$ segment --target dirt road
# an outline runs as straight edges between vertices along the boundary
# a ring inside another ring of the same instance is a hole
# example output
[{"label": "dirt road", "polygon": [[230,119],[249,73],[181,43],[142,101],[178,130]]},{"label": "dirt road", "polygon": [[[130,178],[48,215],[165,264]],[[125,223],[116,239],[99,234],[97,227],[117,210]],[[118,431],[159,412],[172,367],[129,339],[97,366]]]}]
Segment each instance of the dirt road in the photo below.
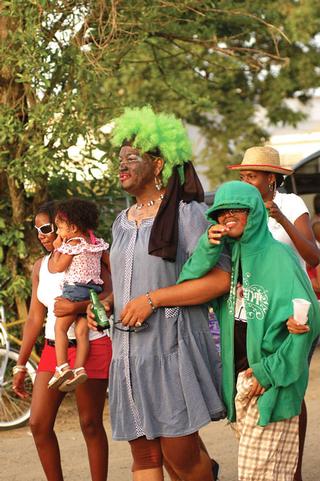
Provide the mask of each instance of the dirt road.
[{"label": "dirt road", "polygon": [[[0,473],[0,480],[13,481],[41,481],[45,480],[29,428],[25,427],[16,430],[1,432],[0,437],[1,466]],[[67,396],[60,410],[57,422],[57,432],[61,448],[61,452],[65,481],[89,481],[90,477],[85,446],[79,428],[72,394]],[[304,481],[320,481],[320,456],[319,452],[320,444],[319,416],[320,410],[320,348],[318,347],[314,355],[311,366],[310,380],[306,398],[308,411],[308,428],[304,460]],[[221,466],[220,481],[237,481],[236,466],[237,444],[229,426],[223,420],[209,425],[200,432],[210,452],[219,462]],[[127,481],[131,480],[130,471],[130,452],[126,442],[115,442],[111,440],[111,432],[108,417],[108,406],[106,406],[105,415],[105,423],[110,443],[109,481]]]}]

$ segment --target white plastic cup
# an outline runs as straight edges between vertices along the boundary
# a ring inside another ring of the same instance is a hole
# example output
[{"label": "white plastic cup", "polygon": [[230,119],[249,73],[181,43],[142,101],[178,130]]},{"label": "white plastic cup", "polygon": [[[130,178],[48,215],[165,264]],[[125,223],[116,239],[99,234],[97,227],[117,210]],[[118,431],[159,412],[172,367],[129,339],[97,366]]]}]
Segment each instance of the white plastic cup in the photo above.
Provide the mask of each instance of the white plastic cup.
[{"label": "white plastic cup", "polygon": [[311,304],[312,303],[304,299],[296,298],[297,299],[293,299],[293,316],[297,323],[302,325],[307,323],[308,317],[308,312]]}]

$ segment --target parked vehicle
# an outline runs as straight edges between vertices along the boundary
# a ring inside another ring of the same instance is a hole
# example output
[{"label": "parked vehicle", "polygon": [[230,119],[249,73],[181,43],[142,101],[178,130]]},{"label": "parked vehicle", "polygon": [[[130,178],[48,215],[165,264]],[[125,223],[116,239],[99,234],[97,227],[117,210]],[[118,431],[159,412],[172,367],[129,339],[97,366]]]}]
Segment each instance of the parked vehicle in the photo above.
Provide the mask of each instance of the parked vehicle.
[{"label": "parked vehicle", "polygon": [[316,194],[320,193],[320,150],[319,150],[301,160],[293,166],[294,172],[292,175],[286,177],[284,184],[285,191],[289,193],[293,192],[302,197],[308,206],[311,216],[314,214],[313,209],[313,199]]},{"label": "parked vehicle", "polygon": [[293,166],[294,172],[292,175],[286,177],[285,182],[285,187],[287,192],[291,192],[295,193],[299,195],[312,194],[320,193],[320,150],[315,152],[307,157],[303,159]]}]

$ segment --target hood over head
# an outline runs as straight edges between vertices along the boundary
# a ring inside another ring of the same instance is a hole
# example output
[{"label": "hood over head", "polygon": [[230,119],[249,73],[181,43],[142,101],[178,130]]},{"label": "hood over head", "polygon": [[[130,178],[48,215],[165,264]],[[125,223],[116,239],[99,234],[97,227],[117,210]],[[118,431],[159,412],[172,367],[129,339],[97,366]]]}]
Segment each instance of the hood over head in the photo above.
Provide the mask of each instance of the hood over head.
[{"label": "hood over head", "polygon": [[247,224],[243,234],[239,240],[242,245],[250,243],[251,247],[262,248],[265,239],[272,237],[268,227],[268,217],[267,210],[264,205],[261,195],[257,188],[244,182],[236,181],[231,181],[221,185],[216,192],[214,202],[211,208],[206,212],[206,216],[209,221],[217,224],[216,216],[218,210],[224,209],[241,208],[249,209]]}]

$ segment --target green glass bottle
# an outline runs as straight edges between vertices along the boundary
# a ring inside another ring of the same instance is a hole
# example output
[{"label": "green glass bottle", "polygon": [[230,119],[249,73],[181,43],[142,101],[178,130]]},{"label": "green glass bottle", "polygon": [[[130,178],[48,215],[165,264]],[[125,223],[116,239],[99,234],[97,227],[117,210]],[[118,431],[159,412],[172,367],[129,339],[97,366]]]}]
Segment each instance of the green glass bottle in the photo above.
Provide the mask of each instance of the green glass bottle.
[{"label": "green glass bottle", "polygon": [[92,305],[92,312],[94,313],[95,317],[95,321],[96,321],[98,325],[97,326],[98,331],[103,331],[107,329],[108,331],[110,328],[110,323],[108,317],[104,308],[97,294],[93,289],[89,289],[90,293],[90,297]]}]

